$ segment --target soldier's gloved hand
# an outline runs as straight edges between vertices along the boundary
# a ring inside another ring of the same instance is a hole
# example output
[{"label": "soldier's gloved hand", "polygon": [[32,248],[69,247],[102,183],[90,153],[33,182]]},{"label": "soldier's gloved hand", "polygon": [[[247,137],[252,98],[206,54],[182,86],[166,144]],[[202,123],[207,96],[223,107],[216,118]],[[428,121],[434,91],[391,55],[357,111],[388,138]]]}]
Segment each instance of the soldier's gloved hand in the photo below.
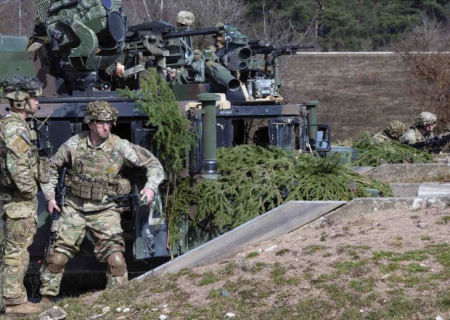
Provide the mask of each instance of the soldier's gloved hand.
[{"label": "soldier's gloved hand", "polygon": [[47,204],[47,208],[49,213],[52,214],[54,209],[59,212],[61,212],[61,210],[58,205],[57,206],[56,200],[52,199],[54,200],[49,200]]},{"label": "soldier's gloved hand", "polygon": [[154,196],[154,192],[152,189],[148,188],[145,188],[140,191],[141,196],[140,200],[143,204],[148,205],[152,202]]}]

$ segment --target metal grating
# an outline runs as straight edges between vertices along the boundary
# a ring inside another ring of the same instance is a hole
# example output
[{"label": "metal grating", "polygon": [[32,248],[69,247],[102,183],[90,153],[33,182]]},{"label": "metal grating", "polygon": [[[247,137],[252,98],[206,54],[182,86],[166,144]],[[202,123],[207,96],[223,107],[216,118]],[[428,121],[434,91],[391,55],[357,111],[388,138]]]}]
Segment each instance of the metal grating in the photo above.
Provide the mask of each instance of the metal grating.
[{"label": "metal grating", "polygon": [[38,15],[37,19],[40,23],[44,23],[47,20],[48,16],[48,10],[50,6],[50,0],[36,0],[37,15]]}]

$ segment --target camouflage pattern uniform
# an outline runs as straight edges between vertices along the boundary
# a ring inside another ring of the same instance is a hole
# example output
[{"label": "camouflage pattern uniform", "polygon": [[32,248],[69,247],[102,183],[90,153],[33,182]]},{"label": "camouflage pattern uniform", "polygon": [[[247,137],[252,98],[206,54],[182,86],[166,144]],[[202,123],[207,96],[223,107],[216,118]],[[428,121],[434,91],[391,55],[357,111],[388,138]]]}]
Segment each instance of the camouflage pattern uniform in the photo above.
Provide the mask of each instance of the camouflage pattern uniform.
[{"label": "camouflage pattern uniform", "polygon": [[387,141],[398,140],[404,134],[406,129],[406,125],[403,123],[397,120],[392,120],[386,127],[383,131],[376,134],[373,138],[375,142],[379,144]]},{"label": "camouflage pattern uniform", "polygon": [[177,27],[185,26],[188,27],[192,25],[195,21],[195,15],[192,13],[188,11],[181,11],[177,13],[176,20]]},{"label": "camouflage pattern uniform", "polygon": [[[30,141],[30,127],[20,114],[12,110],[4,118],[0,119],[0,206],[3,206],[2,214],[4,231],[4,245],[2,291],[3,296],[2,301],[6,306],[15,305],[21,305],[27,303],[27,293],[23,284],[23,280],[29,264],[29,255],[28,248],[32,243],[33,237],[37,230],[37,206],[38,202],[36,196],[38,189],[37,181],[38,177],[38,156],[36,147]],[[17,110],[24,109],[29,97],[40,95],[40,85],[37,80],[21,76],[14,76],[13,78],[1,81],[1,85],[6,96]]]},{"label": "camouflage pattern uniform", "polygon": [[400,142],[410,144],[415,144],[413,143],[421,142],[434,137],[434,132],[427,132],[425,135],[421,133],[419,129],[424,128],[427,126],[436,124],[438,118],[433,113],[429,112],[423,112],[416,118],[415,125],[405,132],[406,133],[399,138]]},{"label": "camouflage pattern uniform", "polygon": [[[214,44],[208,47],[208,49],[212,51],[215,55],[218,61],[223,64],[223,60],[226,54],[226,49],[225,45],[220,43],[216,38],[218,36],[223,36],[224,32],[225,31],[219,31],[218,33],[213,36],[216,40]],[[217,28],[224,27],[224,23],[218,23],[214,26]]]},{"label": "camouflage pattern uniform", "polygon": [[[163,169],[159,161],[146,149],[111,134],[100,145],[93,145],[89,138],[89,132],[84,132],[71,138],[60,147],[50,160],[50,170],[51,176],[49,184],[41,184],[45,197],[48,201],[55,199],[55,190],[58,180],[58,173],[65,164],[70,169],[66,181],[69,191],[58,222],[57,239],[50,253],[49,261],[41,268],[41,275],[42,285],[40,291],[43,296],[49,297],[58,295],[65,265],[69,258],[73,258],[75,253],[79,251],[81,243],[88,230],[95,243],[94,252],[99,262],[107,262],[107,287],[123,284],[128,281],[127,268],[122,254],[125,250],[124,242],[121,235],[123,231],[120,224],[120,211],[114,208],[116,203],[104,203],[109,195],[125,194],[130,192],[130,186],[128,181],[128,190],[114,192],[114,188],[93,186],[86,189],[80,182],[90,180],[99,182],[103,181],[109,186],[113,185],[115,181],[122,181],[120,173],[124,167],[134,167],[146,169],[147,182],[145,188],[156,190],[159,184],[163,179]],[[100,120],[109,120],[116,119],[117,110],[105,102],[91,102],[86,110],[85,122]]]}]

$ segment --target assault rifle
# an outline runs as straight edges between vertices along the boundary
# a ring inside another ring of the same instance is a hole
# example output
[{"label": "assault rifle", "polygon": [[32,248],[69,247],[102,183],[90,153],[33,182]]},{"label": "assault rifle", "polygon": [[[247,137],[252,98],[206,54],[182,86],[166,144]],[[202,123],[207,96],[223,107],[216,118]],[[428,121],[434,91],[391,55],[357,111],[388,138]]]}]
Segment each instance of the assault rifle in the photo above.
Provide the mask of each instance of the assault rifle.
[{"label": "assault rifle", "polygon": [[58,180],[58,184],[56,188],[56,192],[55,199],[58,206],[60,207],[65,205],[65,200],[67,193],[67,188],[64,183],[66,174],[67,168],[68,167],[64,166],[61,172]]},{"label": "assault rifle", "polygon": [[426,151],[429,153],[433,153],[437,154],[437,153],[441,152],[442,147],[443,147],[450,143],[450,134],[448,134],[441,137],[435,137],[419,142],[412,144],[409,145],[412,147],[421,150]]},{"label": "assault rifle", "polygon": [[[52,223],[50,233],[50,237],[48,243],[45,253],[44,261],[48,261],[51,249],[57,238],[57,232],[59,229],[59,225],[58,221],[60,217],[60,213],[54,209],[51,215]],[[61,210],[65,203],[65,199],[67,192],[67,188],[64,184],[67,168],[68,167],[64,166],[59,176],[58,183],[55,191],[56,191],[55,199],[58,206],[59,206]]]}]

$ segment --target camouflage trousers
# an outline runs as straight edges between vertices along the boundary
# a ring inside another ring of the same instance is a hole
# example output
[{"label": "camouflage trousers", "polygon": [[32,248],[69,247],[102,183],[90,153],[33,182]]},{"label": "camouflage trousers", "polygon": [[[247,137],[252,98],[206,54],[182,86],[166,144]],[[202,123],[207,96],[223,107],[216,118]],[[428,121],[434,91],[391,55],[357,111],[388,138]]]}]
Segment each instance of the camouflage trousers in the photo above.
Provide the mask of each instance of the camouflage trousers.
[{"label": "camouflage trousers", "polygon": [[2,203],[3,207],[3,229],[4,233],[3,252],[2,287],[2,291],[3,297],[2,302],[6,305],[13,305],[27,302],[27,293],[23,283],[24,277],[29,265],[29,256],[28,247],[32,244],[33,238],[37,230],[37,210],[38,202],[36,197],[31,200],[22,197],[16,194],[11,201],[6,204]]},{"label": "camouflage trousers", "polygon": [[[51,254],[55,252],[59,252],[64,254],[71,258],[80,250],[80,245],[88,231],[94,242],[94,253],[97,259],[101,262],[106,262],[109,256],[116,252],[124,252],[125,248],[124,241],[121,235],[123,231],[120,224],[120,211],[112,208],[99,212],[91,214],[86,214],[73,208],[68,206],[64,206],[58,222],[59,225],[57,235],[57,239],[51,250]],[[59,292],[64,269],[57,273],[51,272],[45,263],[41,269],[41,277],[42,285],[40,291],[41,295],[53,296],[57,296]],[[107,287],[110,287],[123,284],[128,281],[128,273],[116,277],[107,272]]]}]

